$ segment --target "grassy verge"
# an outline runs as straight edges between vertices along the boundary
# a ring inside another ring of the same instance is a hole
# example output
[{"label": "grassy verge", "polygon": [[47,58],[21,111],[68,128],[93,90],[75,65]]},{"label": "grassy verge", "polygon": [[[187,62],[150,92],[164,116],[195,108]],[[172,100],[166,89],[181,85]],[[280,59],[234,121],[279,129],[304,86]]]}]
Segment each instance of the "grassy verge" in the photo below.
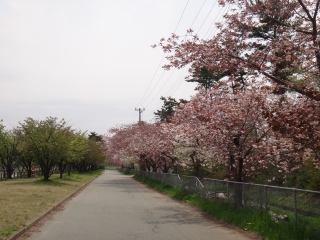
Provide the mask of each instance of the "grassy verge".
[{"label": "grassy verge", "polygon": [[275,223],[267,212],[263,211],[255,211],[251,209],[237,206],[221,201],[216,201],[202,197],[196,194],[191,194],[184,190],[177,188],[173,188],[158,181],[137,176],[134,176],[135,179],[146,184],[151,187],[159,191],[196,207],[222,221],[239,227],[247,231],[254,232],[259,235],[270,240],[283,240],[287,239],[294,240],[308,240],[319,239],[320,231],[319,227],[314,229],[315,224],[310,225],[309,219],[305,218],[299,219],[299,225],[296,229],[292,218],[287,221],[279,223]]},{"label": "grassy verge", "polygon": [[123,169],[119,169],[118,171],[125,175],[133,175],[128,171]]},{"label": "grassy verge", "polygon": [[26,223],[54,205],[78,189],[84,184],[103,172],[100,170],[80,174],[78,173],[73,173],[69,176],[65,175],[60,179],[58,173],[51,176],[49,181],[43,181],[42,177],[38,177],[7,180],[9,181],[0,182],[0,240],[5,236],[9,235],[20,227],[26,225]]}]

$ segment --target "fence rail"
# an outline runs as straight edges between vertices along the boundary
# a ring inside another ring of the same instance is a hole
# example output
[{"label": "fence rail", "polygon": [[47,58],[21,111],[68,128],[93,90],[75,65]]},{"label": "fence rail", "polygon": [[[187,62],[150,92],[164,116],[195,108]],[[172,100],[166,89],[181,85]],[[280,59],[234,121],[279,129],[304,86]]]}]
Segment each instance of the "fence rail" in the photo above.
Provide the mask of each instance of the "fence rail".
[{"label": "fence rail", "polygon": [[211,199],[225,201],[246,207],[262,210],[270,210],[278,214],[282,214],[285,210],[293,213],[295,223],[297,224],[299,216],[314,217],[318,218],[320,222],[320,192],[300,189],[281,187],[266,185],[227,181],[206,178],[201,181],[196,177],[192,176],[181,176],[177,174],[159,173],[129,169],[127,173],[153,179],[169,185],[173,187],[180,187],[191,193],[195,193]]}]

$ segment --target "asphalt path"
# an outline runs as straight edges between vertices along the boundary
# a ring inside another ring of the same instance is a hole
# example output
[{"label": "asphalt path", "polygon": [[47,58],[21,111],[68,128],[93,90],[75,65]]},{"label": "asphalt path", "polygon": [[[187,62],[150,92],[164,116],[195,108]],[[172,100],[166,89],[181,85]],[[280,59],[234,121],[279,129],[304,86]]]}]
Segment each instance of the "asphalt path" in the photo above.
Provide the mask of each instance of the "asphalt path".
[{"label": "asphalt path", "polygon": [[108,170],[87,186],[82,192],[66,203],[62,211],[57,212],[36,231],[31,233],[28,239],[33,240],[45,239],[48,240],[67,239],[74,240],[88,240],[108,239],[112,240],[125,239],[153,239],[167,239],[182,240],[193,239],[238,240],[253,239],[248,235],[244,234],[234,229],[218,223],[191,207],[155,191],[136,181],[130,176],[124,175],[116,171]]}]

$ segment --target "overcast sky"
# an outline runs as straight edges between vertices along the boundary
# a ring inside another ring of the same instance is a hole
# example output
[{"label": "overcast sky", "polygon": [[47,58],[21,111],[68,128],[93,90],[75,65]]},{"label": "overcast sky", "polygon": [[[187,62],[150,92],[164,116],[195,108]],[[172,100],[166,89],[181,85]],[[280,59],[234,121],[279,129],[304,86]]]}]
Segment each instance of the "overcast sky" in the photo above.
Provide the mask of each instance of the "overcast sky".
[{"label": "overcast sky", "polygon": [[154,111],[161,108],[160,95],[188,99],[195,94],[194,84],[185,82],[182,78],[187,74],[185,70],[165,71],[157,66],[166,64],[165,58],[161,63],[163,53],[160,48],[150,48],[163,37],[167,38],[176,28],[176,34],[183,35],[190,26],[201,36],[207,37],[215,33],[213,23],[218,20],[225,9],[220,10],[215,0],[75,0],[0,0],[0,118],[8,128],[14,127],[28,117],[41,120],[48,116],[64,118],[76,129],[103,134],[110,128],[117,125],[131,123],[138,120],[138,112],[133,110],[138,106],[146,109],[142,115],[143,120],[152,120]]}]

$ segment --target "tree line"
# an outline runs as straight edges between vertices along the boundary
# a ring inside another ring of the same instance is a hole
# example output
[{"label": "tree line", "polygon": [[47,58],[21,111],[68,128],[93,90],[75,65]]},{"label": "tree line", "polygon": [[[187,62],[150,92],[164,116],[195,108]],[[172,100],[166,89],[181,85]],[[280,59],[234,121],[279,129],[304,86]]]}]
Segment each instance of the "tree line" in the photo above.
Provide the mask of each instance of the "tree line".
[{"label": "tree line", "polygon": [[263,174],[272,182],[299,182],[301,187],[320,190],[320,80],[320,61],[319,12],[320,0],[283,1],[279,0],[252,1],[242,0],[223,0],[218,3],[224,5],[228,4],[230,10],[224,17],[223,21],[216,24],[218,32],[213,38],[201,39],[190,28],[187,32],[187,36],[178,36],[174,34],[167,39],[163,38],[158,45],[167,54],[168,64],[163,67],[167,69],[189,67],[190,76],[186,81],[198,83],[197,92],[189,101],[161,97],[165,105],[155,113],[157,121],[153,123],[144,122],[119,126],[111,129],[105,143],[109,155],[118,165],[129,166],[137,165],[142,169],[167,172],[171,168],[191,168],[195,176],[199,176],[201,168],[211,169],[220,168],[225,172],[221,177],[237,181],[248,181]]},{"label": "tree line", "polygon": [[53,168],[58,168],[60,173],[60,179],[66,171],[69,175],[71,170],[75,169],[81,172],[97,169],[105,165],[106,157],[102,148],[102,137],[94,132],[87,136],[86,132],[77,131],[71,128],[64,119],[59,120],[57,117],[48,117],[43,120],[36,120],[32,118],[26,118],[23,122],[19,122],[18,126],[8,130],[1,122],[0,125],[0,170],[5,173],[8,179],[12,178],[12,175],[15,170],[27,172],[27,176],[31,177],[35,168],[39,168],[43,175],[44,180],[48,180],[53,172]]}]

